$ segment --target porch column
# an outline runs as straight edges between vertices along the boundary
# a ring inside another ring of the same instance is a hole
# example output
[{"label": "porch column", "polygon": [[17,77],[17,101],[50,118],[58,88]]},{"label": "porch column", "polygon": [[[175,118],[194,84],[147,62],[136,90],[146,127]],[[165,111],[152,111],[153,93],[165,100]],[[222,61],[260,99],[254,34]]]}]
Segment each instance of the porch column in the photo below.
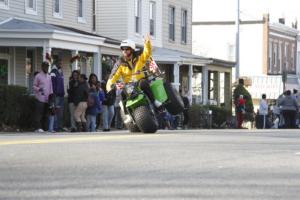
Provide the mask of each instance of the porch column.
[{"label": "porch column", "polygon": [[208,93],[209,77],[208,68],[207,66],[203,66],[202,69],[202,101],[205,106],[208,102]]},{"label": "porch column", "polygon": [[217,105],[220,105],[220,72],[216,71],[214,73],[213,83],[214,93],[214,98],[217,102]]},{"label": "porch column", "polygon": [[179,67],[180,67],[179,63],[175,63],[174,66],[173,71],[174,79],[173,86],[177,89],[175,90],[179,91],[180,82],[180,78],[178,77],[180,77],[180,73],[178,72],[180,72]]},{"label": "porch column", "polygon": [[224,98],[225,108],[229,110],[231,110],[232,106],[232,79],[231,81],[232,76],[231,73],[227,72],[226,71],[224,78],[225,79],[224,82],[225,82],[224,85]]},{"label": "porch column", "polygon": [[[46,58],[46,54],[48,53],[51,57],[52,53],[52,49],[53,48],[49,47],[49,43],[45,42],[44,41],[43,50],[43,57],[42,61],[45,62],[43,61],[48,61]],[[53,66],[50,66],[48,70],[49,74],[51,71],[51,67]],[[52,64],[51,62],[50,65]]]},{"label": "porch column", "polygon": [[[72,64],[72,71],[77,70],[78,70],[78,60],[76,59]],[[77,55],[79,51],[78,50],[74,50],[72,51],[71,52],[71,56],[73,57]]]},{"label": "porch column", "polygon": [[190,101],[191,104],[192,102],[192,96],[193,92],[192,83],[193,67],[193,65],[189,65],[188,78],[188,97]]},{"label": "porch column", "polygon": [[47,52],[50,56],[52,52],[52,48],[50,46],[49,48],[49,43],[45,42],[44,41],[43,50],[43,57],[42,61],[47,61],[46,56]]},{"label": "porch column", "polygon": [[102,64],[101,60],[102,56],[101,52],[101,48],[99,48],[98,52],[94,52],[93,57],[93,74],[94,72],[97,76],[99,80],[102,80]]}]

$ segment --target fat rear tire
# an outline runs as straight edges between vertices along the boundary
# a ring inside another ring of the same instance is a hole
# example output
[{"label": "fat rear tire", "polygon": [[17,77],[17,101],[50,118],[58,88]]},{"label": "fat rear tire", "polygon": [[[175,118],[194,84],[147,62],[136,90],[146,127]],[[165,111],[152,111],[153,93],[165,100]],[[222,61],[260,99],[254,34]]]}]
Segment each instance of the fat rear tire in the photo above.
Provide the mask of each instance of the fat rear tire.
[{"label": "fat rear tire", "polygon": [[144,106],[138,106],[133,112],[133,114],[136,124],[140,130],[144,133],[154,133],[157,131],[158,127],[158,123],[156,118],[149,108],[150,107]]},{"label": "fat rear tire", "polygon": [[164,85],[166,92],[168,96],[168,101],[166,105],[165,106],[168,112],[173,115],[176,115],[182,112],[183,112],[184,108],[184,104],[182,99],[179,93],[176,89],[172,87],[170,83],[166,82],[165,81]]}]

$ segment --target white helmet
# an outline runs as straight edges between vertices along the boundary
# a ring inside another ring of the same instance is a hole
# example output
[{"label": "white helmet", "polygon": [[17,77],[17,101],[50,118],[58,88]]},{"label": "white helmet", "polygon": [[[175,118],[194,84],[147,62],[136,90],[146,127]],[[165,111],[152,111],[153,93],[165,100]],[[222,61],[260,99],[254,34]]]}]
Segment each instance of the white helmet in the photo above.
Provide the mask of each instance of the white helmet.
[{"label": "white helmet", "polygon": [[129,47],[134,50],[135,50],[136,46],[135,42],[129,39],[125,40],[123,40],[120,45],[121,50],[122,48],[123,47]]}]

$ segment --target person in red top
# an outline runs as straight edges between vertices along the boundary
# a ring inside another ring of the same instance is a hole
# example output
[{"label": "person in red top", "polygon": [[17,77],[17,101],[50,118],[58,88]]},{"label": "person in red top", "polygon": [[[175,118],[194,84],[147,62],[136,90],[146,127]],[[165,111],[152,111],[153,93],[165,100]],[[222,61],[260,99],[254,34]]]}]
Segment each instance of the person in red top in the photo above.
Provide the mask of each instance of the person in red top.
[{"label": "person in red top", "polygon": [[244,119],[245,107],[245,102],[246,102],[243,96],[244,95],[240,95],[236,103],[236,108],[237,124],[237,128],[242,128],[242,124]]}]

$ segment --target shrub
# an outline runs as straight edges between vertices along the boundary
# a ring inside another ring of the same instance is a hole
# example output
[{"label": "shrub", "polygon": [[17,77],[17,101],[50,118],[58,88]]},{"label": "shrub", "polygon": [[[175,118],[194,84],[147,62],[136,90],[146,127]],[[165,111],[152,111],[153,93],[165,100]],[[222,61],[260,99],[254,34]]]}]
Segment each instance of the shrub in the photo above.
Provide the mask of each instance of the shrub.
[{"label": "shrub", "polygon": [[212,128],[220,128],[223,123],[229,118],[231,117],[231,111],[226,109],[222,107],[215,106],[209,105],[211,106],[205,105],[195,104],[190,107],[189,112],[189,126],[192,128],[210,128],[209,110],[213,111],[212,112],[211,125]]},{"label": "shrub", "polygon": [[0,121],[1,125],[0,129],[4,127],[9,127],[14,129],[18,128],[25,129],[31,128],[33,124],[33,119],[32,114],[34,110],[34,98],[27,94],[27,88],[20,86],[14,86],[0,85]]}]

